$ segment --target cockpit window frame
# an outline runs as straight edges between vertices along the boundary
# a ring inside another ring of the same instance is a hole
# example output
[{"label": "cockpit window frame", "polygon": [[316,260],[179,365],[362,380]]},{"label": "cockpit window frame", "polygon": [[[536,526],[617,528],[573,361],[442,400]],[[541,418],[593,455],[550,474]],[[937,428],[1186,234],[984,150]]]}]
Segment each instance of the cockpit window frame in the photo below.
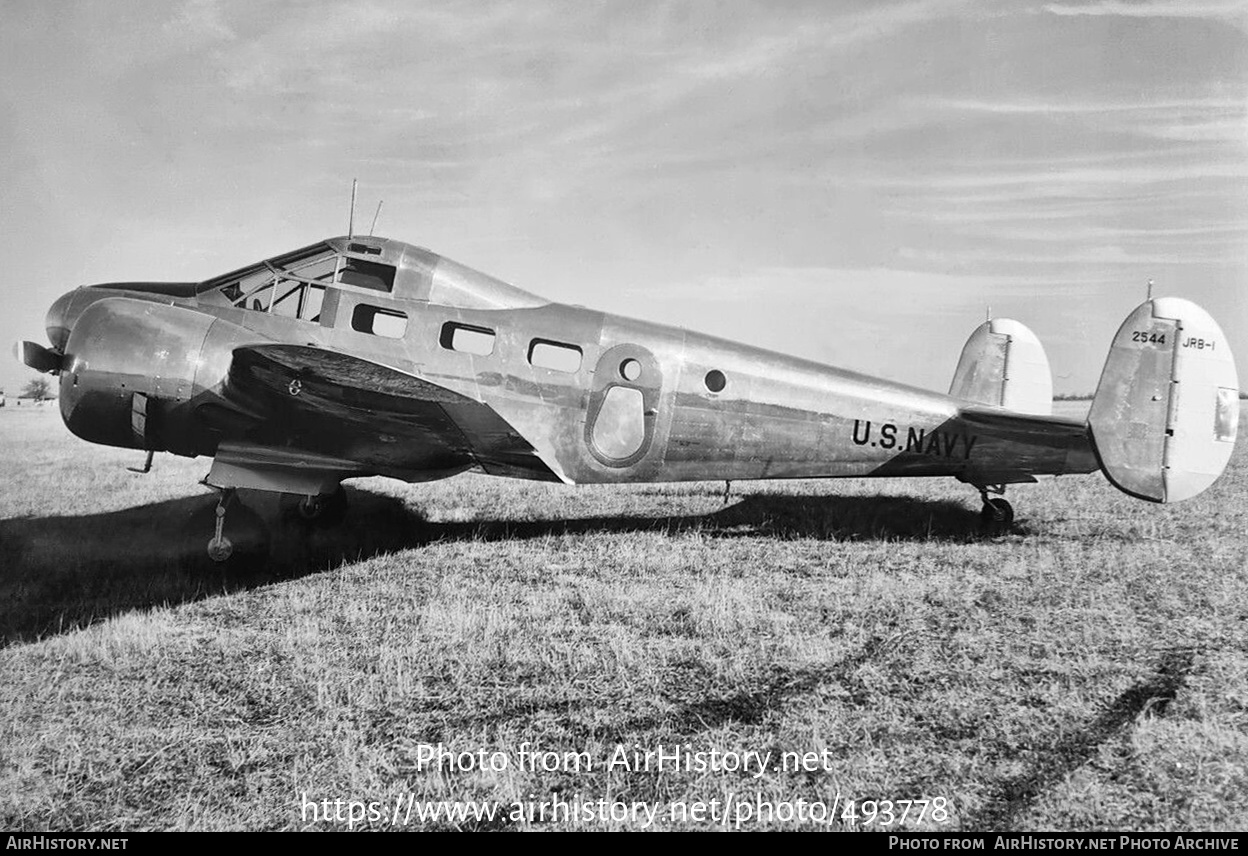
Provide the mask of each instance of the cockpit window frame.
[{"label": "cockpit window frame", "polygon": [[279,268],[286,272],[292,272],[324,258],[340,255],[333,247],[327,244],[313,245],[269,259],[265,263],[272,267]]},{"label": "cockpit window frame", "polygon": [[[196,293],[200,294],[227,287],[231,282],[240,280],[268,266],[271,271],[279,261],[300,259],[321,252],[340,256],[341,254],[331,245],[324,241],[319,241],[299,249],[282,254],[273,258],[254,263],[205,280],[198,287]],[[286,272],[288,276],[292,272]],[[323,282],[319,284],[330,284]]]},{"label": "cockpit window frame", "polygon": [[[327,242],[319,242],[204,281],[197,293],[216,290],[232,305],[247,311],[271,314],[274,306],[294,292],[292,288],[279,297],[276,292],[285,282],[320,288],[344,288],[362,293],[393,294],[399,271],[398,266],[375,258],[362,257],[356,253],[340,251]],[[360,276],[371,278],[371,282],[344,280],[344,274],[356,267]],[[333,261],[319,276],[309,276],[300,272]],[[241,289],[248,279],[253,283],[245,292],[230,294],[229,289]],[[260,298],[266,291],[270,292],[260,305]],[[267,274],[257,282],[257,274]]]}]

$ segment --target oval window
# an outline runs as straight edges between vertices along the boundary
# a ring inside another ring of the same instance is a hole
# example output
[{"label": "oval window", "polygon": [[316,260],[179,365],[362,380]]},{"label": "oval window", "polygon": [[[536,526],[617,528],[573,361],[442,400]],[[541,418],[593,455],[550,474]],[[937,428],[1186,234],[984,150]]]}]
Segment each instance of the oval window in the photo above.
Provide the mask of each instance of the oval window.
[{"label": "oval window", "polygon": [[633,382],[638,380],[642,371],[641,363],[635,359],[629,358],[621,362],[619,371],[622,378],[628,381]]},{"label": "oval window", "polygon": [[718,370],[710,370],[705,377],[705,386],[712,392],[717,393],[722,391],[726,385],[726,379],[724,374]]},{"label": "oval window", "polygon": [[615,385],[608,390],[595,420],[592,432],[593,443],[604,456],[618,460],[628,458],[640,449],[645,439],[644,398],[640,390]]}]

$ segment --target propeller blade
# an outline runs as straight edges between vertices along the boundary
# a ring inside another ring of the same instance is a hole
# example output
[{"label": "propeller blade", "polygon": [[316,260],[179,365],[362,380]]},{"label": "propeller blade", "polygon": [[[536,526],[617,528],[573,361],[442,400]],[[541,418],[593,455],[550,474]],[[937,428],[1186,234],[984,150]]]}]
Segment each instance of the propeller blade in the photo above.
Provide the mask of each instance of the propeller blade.
[{"label": "propeller blade", "polygon": [[56,374],[61,370],[63,363],[63,354],[47,348],[31,341],[20,341],[15,349],[15,353],[19,360],[27,366],[40,372]]}]

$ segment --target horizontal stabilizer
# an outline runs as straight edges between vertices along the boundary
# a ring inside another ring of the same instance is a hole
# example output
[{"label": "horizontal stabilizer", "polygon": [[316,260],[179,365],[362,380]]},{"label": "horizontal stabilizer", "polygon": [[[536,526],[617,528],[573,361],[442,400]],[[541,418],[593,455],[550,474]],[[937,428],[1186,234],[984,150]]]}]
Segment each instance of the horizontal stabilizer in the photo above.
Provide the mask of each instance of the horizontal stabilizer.
[{"label": "horizontal stabilizer", "polygon": [[1052,408],[1052,379],[1048,360],[1040,341],[1029,328],[1017,321],[1002,318],[987,321],[974,331],[964,346],[950,389],[950,395],[979,404],[1002,407],[1022,413],[1048,416]]},{"label": "horizontal stabilizer", "polygon": [[1172,502],[1194,497],[1212,484],[1222,472],[1233,451],[1239,415],[1238,381],[1235,364],[1226,339],[1216,322],[1198,305],[1176,297],[1147,300],[1130,314],[1115,337],[1088,417],[1094,444],[1107,477],[1116,487],[1133,496],[1159,502]]}]

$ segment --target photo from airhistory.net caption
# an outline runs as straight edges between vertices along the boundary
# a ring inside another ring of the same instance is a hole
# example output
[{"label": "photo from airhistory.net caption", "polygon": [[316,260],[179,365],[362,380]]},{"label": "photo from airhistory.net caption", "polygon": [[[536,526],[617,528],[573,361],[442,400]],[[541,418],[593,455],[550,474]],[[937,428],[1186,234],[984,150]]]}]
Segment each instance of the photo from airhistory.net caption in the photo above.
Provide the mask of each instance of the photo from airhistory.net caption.
[{"label": "photo from airhistory.net caption", "polygon": [[[1019,833],[966,836],[950,833],[919,833],[860,836],[854,842],[867,852],[916,851],[996,852],[1001,851],[1102,851],[1125,852],[1190,851],[1232,853],[1242,851],[1243,836],[1234,834],[1200,835],[1173,833],[1160,835],[1134,833],[1103,833],[1079,835],[1049,833]],[[169,833],[148,832],[118,836],[53,835],[49,834],[4,834],[5,851],[123,851],[127,853],[147,852],[170,846]],[[192,837],[213,833],[190,833]],[[264,833],[241,833],[252,837]]]}]

